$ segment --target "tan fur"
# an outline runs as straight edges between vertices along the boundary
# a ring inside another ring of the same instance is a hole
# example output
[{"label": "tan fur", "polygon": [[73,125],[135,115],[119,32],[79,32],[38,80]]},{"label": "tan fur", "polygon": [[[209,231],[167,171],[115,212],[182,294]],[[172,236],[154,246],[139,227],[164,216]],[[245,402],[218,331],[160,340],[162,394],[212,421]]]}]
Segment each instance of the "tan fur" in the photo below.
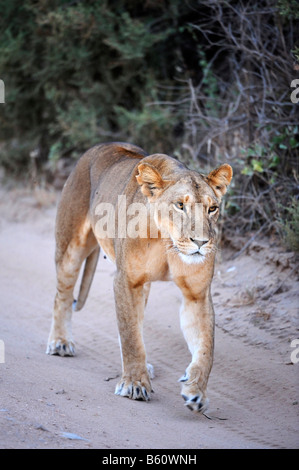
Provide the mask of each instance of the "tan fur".
[{"label": "tan fur", "polygon": [[[94,273],[100,246],[116,264],[117,270],[114,282],[115,301],[122,358],[122,377],[116,387],[116,394],[136,399],[149,400],[151,393],[152,368],[147,363],[142,331],[143,317],[151,282],[158,280],[173,280],[181,290],[183,299],[180,315],[181,327],[193,359],[182,378],[182,395],[188,408],[202,413],[207,407],[207,384],[213,360],[214,326],[214,314],[210,291],[214,268],[215,247],[215,225],[220,211],[216,209],[232,178],[232,168],[226,164],[214,170],[207,176],[191,171],[178,161],[166,155],[158,154],[147,156],[143,150],[130,144],[110,143],[93,147],[82,156],[65,184],[57,213],[56,230],[56,253],[57,287],[52,324],[47,347],[48,354],[74,355],[75,351],[71,330],[73,291],[82,263],[87,259],[78,301],[74,308],[78,310],[84,305]],[[115,209],[117,227],[121,223],[118,219],[119,194],[126,196],[127,207],[133,203],[143,203],[146,208],[147,224],[144,237],[105,238],[97,231],[98,211],[99,203],[111,203]],[[195,207],[200,202],[203,208],[201,233],[194,233]],[[166,206],[170,210],[166,214],[159,209]],[[179,233],[178,228],[183,224],[185,232]]]}]

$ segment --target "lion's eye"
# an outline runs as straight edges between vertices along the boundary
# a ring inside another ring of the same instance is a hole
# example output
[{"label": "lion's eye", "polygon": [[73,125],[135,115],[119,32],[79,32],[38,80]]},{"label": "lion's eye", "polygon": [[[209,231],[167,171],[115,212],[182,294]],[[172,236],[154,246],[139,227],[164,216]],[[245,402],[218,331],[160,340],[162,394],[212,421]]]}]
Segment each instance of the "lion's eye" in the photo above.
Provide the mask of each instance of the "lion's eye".
[{"label": "lion's eye", "polygon": [[208,211],[210,213],[216,212],[215,211],[219,208],[217,206],[211,206]]},{"label": "lion's eye", "polygon": [[184,204],[181,202],[176,202],[175,205],[178,209],[183,210],[184,210]]}]

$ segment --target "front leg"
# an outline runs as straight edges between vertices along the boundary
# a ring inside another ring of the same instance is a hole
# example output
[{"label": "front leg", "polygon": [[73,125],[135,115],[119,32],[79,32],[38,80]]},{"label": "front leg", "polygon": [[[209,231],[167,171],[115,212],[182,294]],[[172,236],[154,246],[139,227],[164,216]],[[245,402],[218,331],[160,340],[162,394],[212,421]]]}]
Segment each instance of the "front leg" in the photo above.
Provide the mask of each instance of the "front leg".
[{"label": "front leg", "polygon": [[214,312],[211,297],[209,292],[205,292],[196,299],[184,298],[180,313],[180,324],[189,349],[192,355],[192,359],[184,375],[180,380],[182,383],[182,388],[181,393],[187,407],[192,410],[202,413],[207,410],[209,401],[207,397],[207,384],[213,361],[214,337]]},{"label": "front leg", "polygon": [[123,273],[118,273],[115,278],[114,285],[114,289],[116,309],[122,360],[122,378],[117,384],[115,394],[135,399],[149,401],[152,389],[150,379],[150,373],[151,369],[146,365],[146,354],[144,345],[142,332],[144,312],[145,297],[143,285],[132,287]]}]

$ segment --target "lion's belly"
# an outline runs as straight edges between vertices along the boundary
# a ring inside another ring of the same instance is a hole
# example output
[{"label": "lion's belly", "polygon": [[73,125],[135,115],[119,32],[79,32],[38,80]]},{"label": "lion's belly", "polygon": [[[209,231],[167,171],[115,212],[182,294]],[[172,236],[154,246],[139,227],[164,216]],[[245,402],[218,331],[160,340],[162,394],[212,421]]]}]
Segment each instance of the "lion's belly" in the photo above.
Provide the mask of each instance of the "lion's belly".
[{"label": "lion's belly", "polygon": [[[126,265],[126,271],[132,283],[137,285],[146,283],[147,282],[153,282],[158,280],[163,281],[167,281],[171,280],[171,275],[169,269],[168,262],[164,246],[161,242],[161,240],[144,240],[143,243],[139,244],[130,250],[123,259]],[[111,261],[116,262],[116,257],[113,240],[108,238],[101,239],[97,239],[102,249]],[[122,256],[126,250],[122,249]]]},{"label": "lion's belly", "polygon": [[98,239],[99,244],[101,248],[111,261],[114,262],[116,261],[115,251],[114,249],[113,240],[108,238],[104,239]]}]

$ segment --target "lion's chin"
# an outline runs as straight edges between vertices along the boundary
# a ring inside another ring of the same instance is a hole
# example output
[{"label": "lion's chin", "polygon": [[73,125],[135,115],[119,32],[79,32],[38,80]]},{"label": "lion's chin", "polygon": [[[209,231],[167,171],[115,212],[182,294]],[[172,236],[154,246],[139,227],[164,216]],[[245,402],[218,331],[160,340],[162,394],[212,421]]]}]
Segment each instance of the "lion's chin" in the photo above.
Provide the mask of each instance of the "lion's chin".
[{"label": "lion's chin", "polygon": [[187,255],[180,252],[179,251],[179,255],[182,261],[187,264],[199,264],[204,262],[206,258],[205,256],[198,252],[191,254]]}]

